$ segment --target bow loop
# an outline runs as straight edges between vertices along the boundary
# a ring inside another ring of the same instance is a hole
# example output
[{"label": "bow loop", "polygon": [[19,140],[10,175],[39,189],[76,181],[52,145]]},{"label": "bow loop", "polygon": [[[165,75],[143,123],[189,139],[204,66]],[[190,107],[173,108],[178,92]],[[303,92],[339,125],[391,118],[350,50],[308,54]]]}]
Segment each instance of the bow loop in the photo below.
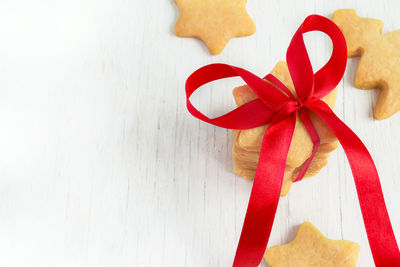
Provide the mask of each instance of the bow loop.
[{"label": "bow loop", "polygon": [[312,96],[319,99],[325,96],[335,88],[343,77],[347,61],[347,47],[345,39],[340,29],[330,20],[321,16],[314,15],[308,17],[303,24],[304,33],[312,31],[320,31],[328,35],[332,41],[333,49],[332,54],[328,62],[319,70],[314,75],[314,91]]},{"label": "bow loop", "polygon": [[[236,129],[248,129],[253,128],[270,123],[285,106],[288,102],[293,101],[293,96],[289,90],[277,79],[271,75],[267,76],[273,81],[267,81],[262,79],[248,71],[243,69],[225,64],[210,64],[199,69],[190,75],[186,82],[187,108],[192,115],[201,120],[206,122],[223,128]],[[216,118],[209,118],[196,109],[192,104],[189,99],[195,90],[204,85],[215,80],[232,77],[240,76],[256,94],[258,98],[243,105],[226,114]]]},{"label": "bow loop", "polygon": [[[344,37],[339,28],[328,19],[317,15],[313,15],[308,17],[296,32],[288,48],[286,57],[290,74],[294,84],[298,99],[305,101],[307,98],[314,97],[319,99],[325,96],[337,86],[343,76],[345,70],[347,58],[342,56],[347,54],[347,47]],[[312,31],[321,31],[328,35],[332,41],[333,47],[333,51],[330,59],[321,69],[314,74],[304,42],[303,34]]]}]

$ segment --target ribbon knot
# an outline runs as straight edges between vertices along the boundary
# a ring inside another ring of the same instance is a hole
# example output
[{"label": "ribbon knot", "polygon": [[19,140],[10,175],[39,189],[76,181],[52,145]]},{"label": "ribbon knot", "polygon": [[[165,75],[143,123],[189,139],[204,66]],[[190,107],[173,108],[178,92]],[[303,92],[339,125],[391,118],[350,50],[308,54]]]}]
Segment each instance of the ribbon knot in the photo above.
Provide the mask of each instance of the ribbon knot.
[{"label": "ribbon knot", "polygon": [[300,110],[303,108],[303,102],[299,99],[297,99],[297,109]]},{"label": "ribbon knot", "polygon": [[[274,76],[268,75],[262,79],[244,69],[224,64],[211,64],[197,70],[187,79],[185,88],[188,111],[197,118],[211,124],[228,129],[248,129],[269,124],[262,141],[259,159],[248,206],[234,262],[234,267],[245,267],[258,266],[263,256],[271,231],[280,195],[287,157],[298,116],[304,124],[313,142],[313,152],[304,164],[295,181],[300,180],[304,175],[316,152],[320,142],[318,134],[309,116],[310,112],[323,120],[340,141],[348,159],[353,175],[370,247],[376,266],[400,266],[400,254],[387,211],[376,167],[367,149],[354,132],[337,117],[327,104],[320,100],[337,86],[342,78],[346,66],[347,52],[345,40],[339,28],[330,20],[317,15],[310,15],[303,23],[296,32],[287,50],[286,57],[288,67],[296,92],[297,99],[286,86]],[[259,97],[218,118],[209,118],[197,110],[191,103],[189,99],[193,92],[203,85],[217,79],[240,76]],[[314,73],[304,43],[303,34],[310,31],[320,31],[325,33],[332,39],[333,51],[330,59],[320,70]]]}]

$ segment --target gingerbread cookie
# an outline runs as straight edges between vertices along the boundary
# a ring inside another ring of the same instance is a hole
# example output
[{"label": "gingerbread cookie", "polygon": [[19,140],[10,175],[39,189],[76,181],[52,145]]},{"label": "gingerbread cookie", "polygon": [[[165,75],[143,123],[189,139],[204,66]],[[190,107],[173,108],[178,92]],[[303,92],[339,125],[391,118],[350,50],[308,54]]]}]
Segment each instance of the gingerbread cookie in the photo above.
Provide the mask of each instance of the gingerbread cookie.
[{"label": "gingerbread cookie", "polygon": [[247,0],[175,0],[180,10],[180,15],[176,23],[174,30],[177,36],[186,37],[196,37],[200,39],[205,43],[212,54],[216,54],[220,53],[231,38],[252,35],[255,31],[255,25],[249,16],[246,10],[246,4]]},{"label": "gingerbread cookie", "polygon": [[369,89],[378,88],[381,90],[379,94],[377,102],[374,109],[374,117],[377,119],[385,119],[397,112],[400,108],[400,30],[382,34],[383,22],[375,19],[359,17],[353,9],[343,9],[334,12],[332,19],[342,31],[346,39],[348,50],[348,57],[361,56],[358,65],[354,81],[355,87],[362,89]]},{"label": "gingerbread cookie", "polygon": [[[257,166],[263,137],[268,125],[266,125],[247,130],[234,130],[235,141],[233,147],[233,158],[235,165],[234,169],[235,173],[246,178],[254,178]],[[281,194],[283,196],[287,194],[293,182],[297,177],[303,165],[312,154],[313,144],[311,139],[302,121],[298,117],[292,141],[288,154]],[[338,144],[337,138],[325,123],[317,116],[310,114],[310,117],[317,131],[320,138],[320,145],[305,175],[307,177],[317,174],[327,163],[327,158],[331,152],[337,148]],[[286,62],[279,62],[271,72],[277,78],[295,94],[294,86],[289,73]],[[242,105],[258,97],[253,91],[246,85],[234,88],[233,93],[237,106]],[[332,108],[336,100],[336,89],[321,99],[325,102]]]},{"label": "gingerbread cookie", "polygon": [[325,237],[309,222],[304,222],[299,228],[295,238],[292,242],[285,245],[268,248],[265,253],[264,257],[270,267],[307,267],[312,266],[335,267],[355,267],[357,263],[360,247],[357,243],[349,241],[335,240],[331,240]]}]

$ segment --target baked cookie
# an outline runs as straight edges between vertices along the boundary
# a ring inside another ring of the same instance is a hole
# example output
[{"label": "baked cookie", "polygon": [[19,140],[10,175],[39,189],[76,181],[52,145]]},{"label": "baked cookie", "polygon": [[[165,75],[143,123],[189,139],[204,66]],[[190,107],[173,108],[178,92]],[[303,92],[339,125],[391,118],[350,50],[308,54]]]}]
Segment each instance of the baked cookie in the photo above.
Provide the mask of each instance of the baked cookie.
[{"label": "baked cookie", "polygon": [[377,119],[385,119],[397,112],[400,108],[400,30],[382,34],[383,22],[375,19],[359,17],[353,9],[343,9],[334,12],[332,19],[342,31],[346,39],[348,50],[348,57],[352,57],[361,56],[358,65],[354,81],[355,88],[364,89],[380,88],[380,91],[377,102],[374,108],[374,117]]},{"label": "baked cookie", "polygon": [[180,10],[180,14],[174,29],[176,35],[183,37],[196,37],[202,40],[206,45],[212,54],[220,54],[230,39],[234,37],[247,36],[255,33],[255,25],[249,16],[246,10],[246,6],[247,0],[174,0]]},{"label": "baked cookie", "polygon": [[[268,125],[246,130],[232,130],[235,137],[233,148],[233,158],[235,165],[234,169],[235,173],[243,177],[253,179],[256,171],[263,137]],[[288,193],[292,183],[296,178],[306,161],[312,155],[313,143],[303,123],[298,116],[291,146],[289,148],[281,194],[282,197]],[[320,145],[305,175],[307,177],[317,174],[327,163],[327,159],[330,153],[337,148],[338,144],[337,138],[325,123],[317,116],[310,114],[310,117],[317,131],[320,138]],[[286,62],[281,61],[275,66],[271,73],[277,78],[295,94],[294,86],[291,79]],[[246,85],[234,88],[233,93],[237,106],[240,106],[256,98],[256,94]],[[321,99],[325,102],[332,108],[336,100],[336,89]]]},{"label": "baked cookie", "polygon": [[307,267],[311,266],[336,267],[355,267],[357,263],[360,247],[356,242],[337,240],[332,240],[325,237],[309,222],[304,222],[299,228],[295,238],[293,241],[285,245],[268,248],[265,253],[264,257],[270,267]]}]

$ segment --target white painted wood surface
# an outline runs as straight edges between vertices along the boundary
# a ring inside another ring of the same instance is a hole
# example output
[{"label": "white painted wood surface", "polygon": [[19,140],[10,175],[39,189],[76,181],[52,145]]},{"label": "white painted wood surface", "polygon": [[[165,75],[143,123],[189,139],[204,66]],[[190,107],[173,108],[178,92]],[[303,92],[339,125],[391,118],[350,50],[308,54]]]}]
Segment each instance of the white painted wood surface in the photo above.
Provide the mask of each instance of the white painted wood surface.
[{"label": "white painted wood surface", "polygon": [[[189,38],[177,38],[172,30],[179,11],[172,0],[144,1],[110,0],[30,1],[1,0],[0,5],[0,203],[0,265],[17,267],[86,266],[231,266],[239,236],[252,183],[234,175],[231,152],[233,139],[230,132],[200,122],[189,115],[185,108],[184,83],[187,76],[198,67],[215,62],[222,62],[244,67],[261,76],[269,72],[278,60],[283,60],[287,46],[294,32],[308,14],[316,13],[328,16],[337,8],[355,8],[360,15],[384,19],[386,32],[400,28],[400,2],[395,0],[378,2],[373,0],[343,1],[299,0],[295,1],[249,0],[248,10],[257,27],[257,33],[250,37],[231,40],[221,55],[211,56],[200,41]],[[373,266],[351,173],[343,151],[340,147],[329,159],[329,165],[318,175],[294,185],[289,195],[281,200],[269,245],[282,244],[292,239],[299,224],[308,219],[330,238],[353,240],[361,244],[359,266]],[[400,113],[383,122],[372,119],[372,109],[378,91],[361,91],[351,86],[357,60],[351,59],[339,91],[335,112],[358,134],[368,147],[377,165],[396,236],[400,241],[400,167],[398,155],[400,150]],[[220,114],[234,107],[230,89],[242,83],[239,79],[216,83],[193,97],[196,105],[210,114]],[[320,67],[329,56],[331,44],[319,34],[309,34],[306,41],[314,64]]]}]

